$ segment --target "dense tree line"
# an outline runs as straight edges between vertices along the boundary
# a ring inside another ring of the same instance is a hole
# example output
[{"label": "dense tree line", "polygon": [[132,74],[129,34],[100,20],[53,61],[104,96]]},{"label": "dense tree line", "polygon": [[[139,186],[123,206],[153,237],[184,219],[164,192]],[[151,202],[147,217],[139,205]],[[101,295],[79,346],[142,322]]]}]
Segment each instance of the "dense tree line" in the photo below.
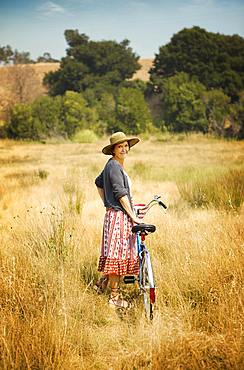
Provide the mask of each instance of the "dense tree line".
[{"label": "dense tree line", "polygon": [[103,93],[100,100],[93,101],[93,106],[91,107],[81,94],[73,91],[67,91],[63,96],[59,95],[55,97],[44,96],[36,99],[33,103],[23,104],[16,104],[10,111],[10,121],[6,128],[6,133],[9,138],[25,139],[30,138],[37,140],[52,137],[62,136],[71,139],[80,131],[89,129],[102,136],[105,132],[112,132],[118,129],[123,129],[127,132],[133,134],[137,134],[146,130],[150,117],[144,97],[141,91],[133,88],[121,88],[118,92],[118,98],[116,102],[112,94]]},{"label": "dense tree line", "polygon": [[[77,132],[88,128],[99,135],[119,130],[134,134],[146,131],[150,126],[150,130],[185,132],[195,131],[208,132],[240,138],[244,138],[244,39],[237,35],[231,36],[210,33],[198,27],[184,29],[172,37],[170,43],[159,48],[159,54],[156,54],[150,73],[150,82],[146,83],[140,80],[129,80],[139,68],[138,57],[131,49],[127,39],[119,43],[112,41],[90,41],[88,36],[81,34],[76,30],[65,30],[65,37],[68,44],[67,56],[61,60],[59,71],[47,73],[44,79],[44,84],[49,91],[49,97],[43,97],[27,104],[20,104],[11,109],[10,118],[6,125],[6,132],[9,137],[24,138],[39,138],[52,135],[61,135],[71,139]],[[147,102],[153,101],[155,95],[159,95],[161,114],[150,116]],[[14,61],[11,47],[0,48],[0,59],[5,62]],[[46,52],[43,57],[47,61],[53,59]],[[29,58],[28,53],[22,53],[22,60]]]}]

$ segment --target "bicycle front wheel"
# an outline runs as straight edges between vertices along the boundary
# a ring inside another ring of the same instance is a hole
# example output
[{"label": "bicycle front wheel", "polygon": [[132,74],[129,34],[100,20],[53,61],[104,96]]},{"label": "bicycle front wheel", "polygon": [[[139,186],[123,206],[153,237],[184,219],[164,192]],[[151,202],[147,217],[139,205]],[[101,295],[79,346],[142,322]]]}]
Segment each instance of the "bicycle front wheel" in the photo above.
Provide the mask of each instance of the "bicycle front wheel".
[{"label": "bicycle front wheel", "polygon": [[152,267],[151,259],[149,253],[147,252],[142,261],[141,276],[141,288],[143,292],[144,299],[144,303],[146,316],[149,321],[153,319],[153,314],[155,299],[155,286]]}]

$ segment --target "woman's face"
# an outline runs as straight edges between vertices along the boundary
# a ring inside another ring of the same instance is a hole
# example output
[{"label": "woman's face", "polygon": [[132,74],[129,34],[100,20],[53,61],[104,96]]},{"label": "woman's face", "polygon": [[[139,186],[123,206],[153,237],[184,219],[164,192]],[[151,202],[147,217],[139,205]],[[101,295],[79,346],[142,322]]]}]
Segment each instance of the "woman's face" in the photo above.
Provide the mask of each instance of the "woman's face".
[{"label": "woman's face", "polygon": [[114,150],[113,148],[114,157],[115,159],[119,159],[122,160],[126,158],[130,148],[129,149],[129,145],[127,141],[120,143],[115,145]]}]

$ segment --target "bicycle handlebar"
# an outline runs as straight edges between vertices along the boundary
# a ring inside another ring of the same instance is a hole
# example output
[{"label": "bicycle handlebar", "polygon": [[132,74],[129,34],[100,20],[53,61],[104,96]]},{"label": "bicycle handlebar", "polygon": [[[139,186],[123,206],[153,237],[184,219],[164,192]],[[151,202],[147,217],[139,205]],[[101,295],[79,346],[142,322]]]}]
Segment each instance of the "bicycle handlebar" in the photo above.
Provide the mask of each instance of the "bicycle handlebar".
[{"label": "bicycle handlebar", "polygon": [[163,202],[159,201],[159,203],[162,207],[163,206],[164,209],[167,209],[167,207]]},{"label": "bicycle handlebar", "polygon": [[160,196],[155,195],[153,199],[148,202],[147,204],[141,205],[137,207],[137,212],[138,216],[139,214],[140,209],[141,211],[143,210],[145,211],[144,216],[148,212],[150,208],[156,204],[159,204],[163,210],[166,215],[166,211],[167,207],[163,202],[159,200],[162,197]]},{"label": "bicycle handlebar", "polygon": [[[162,197],[160,196],[155,195],[153,199],[149,201],[146,205],[147,208],[148,206],[148,210],[147,211],[154,205],[153,202],[158,202],[158,203],[162,208],[163,206],[163,210],[166,214],[166,212],[167,207],[162,201],[158,200]],[[150,204],[151,206],[149,209]]]}]

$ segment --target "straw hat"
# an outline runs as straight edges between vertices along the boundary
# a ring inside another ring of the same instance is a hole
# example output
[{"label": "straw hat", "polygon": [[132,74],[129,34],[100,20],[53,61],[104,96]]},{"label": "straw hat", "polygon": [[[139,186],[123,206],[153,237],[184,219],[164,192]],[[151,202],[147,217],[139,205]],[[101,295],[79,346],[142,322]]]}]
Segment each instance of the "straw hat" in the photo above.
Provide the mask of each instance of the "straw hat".
[{"label": "straw hat", "polygon": [[139,139],[135,137],[133,138],[129,138],[122,132],[115,132],[110,138],[110,144],[106,146],[102,149],[102,152],[107,155],[112,155],[112,151],[111,151],[114,145],[117,144],[127,141],[129,145],[129,147],[131,147],[138,143],[140,141]]}]

